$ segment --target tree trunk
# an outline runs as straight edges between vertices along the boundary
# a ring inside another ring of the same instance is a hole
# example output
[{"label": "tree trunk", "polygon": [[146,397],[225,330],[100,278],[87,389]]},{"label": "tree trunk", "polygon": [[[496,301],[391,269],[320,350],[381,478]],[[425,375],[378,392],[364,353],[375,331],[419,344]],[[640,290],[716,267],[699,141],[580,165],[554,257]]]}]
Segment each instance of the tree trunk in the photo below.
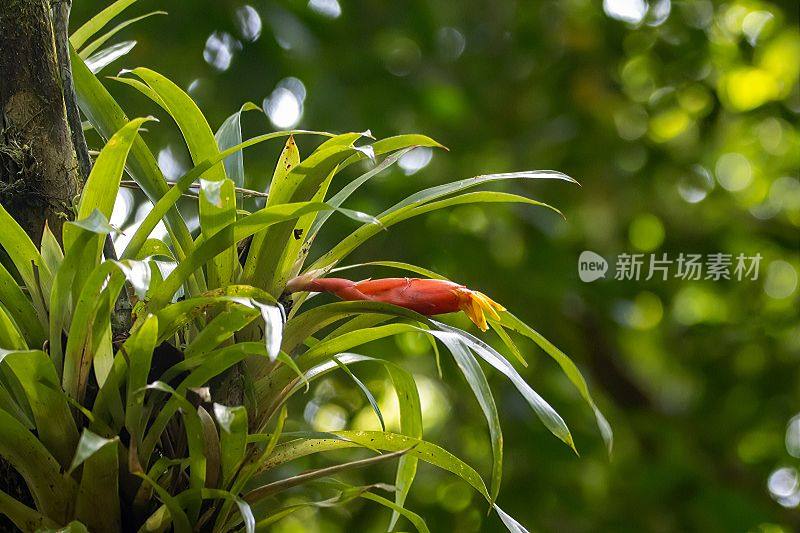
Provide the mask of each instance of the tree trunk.
[{"label": "tree trunk", "polygon": [[[62,81],[51,6],[47,0],[0,0],[0,202],[36,243],[40,242],[45,220],[58,238],[61,234],[61,225],[71,214],[72,201],[80,188],[81,174],[69,122],[63,87],[69,80],[68,64]],[[70,4],[60,2],[54,6],[58,16],[68,14]],[[66,21],[61,20],[61,48],[65,47]],[[82,131],[74,132],[82,138]]]}]

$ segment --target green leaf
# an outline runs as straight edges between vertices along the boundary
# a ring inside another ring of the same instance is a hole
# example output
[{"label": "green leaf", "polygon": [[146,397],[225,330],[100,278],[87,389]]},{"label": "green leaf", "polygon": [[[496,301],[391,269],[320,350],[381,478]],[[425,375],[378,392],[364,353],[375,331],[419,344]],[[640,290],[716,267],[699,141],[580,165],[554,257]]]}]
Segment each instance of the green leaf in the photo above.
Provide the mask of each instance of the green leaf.
[{"label": "green leaf", "polygon": [[434,201],[466,189],[473,188],[486,183],[512,179],[535,179],[550,178],[574,181],[566,175],[552,171],[540,171],[527,173],[496,174],[476,177],[426,189],[410,196],[377,216],[382,226],[366,225],[361,227],[340,242],[305,270],[306,272],[327,271],[364,242],[376,234],[382,229],[413,217],[451,206],[472,203],[501,202],[519,202],[551,209],[560,214],[558,210],[546,204],[517,195],[497,192],[487,192],[469,193],[439,201]]},{"label": "green leaf", "polygon": [[15,374],[24,390],[35,421],[39,439],[64,468],[68,466],[78,440],[78,432],[68,405],[60,392],[60,383],[54,367],[47,354],[40,350],[12,351],[0,350],[0,362],[7,364]]},{"label": "green leaf", "polygon": [[[284,424],[287,417],[287,411],[284,406],[280,412],[276,422],[275,427],[263,451],[252,455],[253,459],[243,465],[233,480],[231,493],[236,494],[240,494],[244,488],[263,463],[266,458],[272,454],[283,431]],[[221,510],[217,518],[214,529],[219,530],[222,525],[226,522],[231,510],[231,501],[226,501]]]},{"label": "green leaf", "polygon": [[527,368],[528,364],[519,349],[505,329],[502,325],[492,320],[488,320],[489,324],[501,340],[522,366]]},{"label": "green leaf", "polygon": [[385,422],[382,414],[377,402],[372,394],[363,382],[351,372],[349,368],[344,364],[335,356],[332,359],[354,382],[359,388],[365,396],[376,415],[379,421],[382,431],[386,430]]},{"label": "green leaf", "polygon": [[[40,320],[43,324],[47,324],[47,313],[41,286],[37,280],[36,270],[40,279],[52,276],[36,247],[25,232],[0,204],[0,227],[4,228],[0,233],[0,245],[12,261],[27,289]],[[11,291],[7,287],[6,291]]]},{"label": "green leaf", "polygon": [[221,464],[222,474],[222,486],[228,487],[237,470],[244,459],[247,439],[248,417],[246,408],[242,406],[229,407],[215,402],[214,406],[214,414],[218,424],[220,432]]},{"label": "green leaf", "polygon": [[102,49],[85,59],[85,64],[93,74],[98,74],[107,66],[121,57],[128,54],[136,45],[137,41],[133,40],[129,40],[114,44]]},{"label": "green leaf", "polygon": [[90,174],[84,186],[78,206],[77,219],[87,218],[96,208],[107,218],[111,216],[128,155],[139,133],[141,126],[148,121],[153,121],[157,120],[150,117],[133,119],[117,131],[104,146],[94,163]]},{"label": "green leaf", "polygon": [[[415,146],[410,146],[391,156],[386,158],[379,164],[367,172],[350,182],[326,202],[330,205],[337,207],[341,206],[354,192],[368,181],[399,160],[404,155],[413,149]],[[308,231],[308,238],[310,239],[314,237],[325,223],[330,216],[330,213],[320,213]]]},{"label": "green leaf", "polygon": [[565,443],[577,453],[571,434],[564,421],[558,413],[537,393],[531,388],[508,361],[500,354],[486,343],[466,332],[436,321],[431,321],[439,330],[430,330],[429,333],[443,342],[449,342],[453,339],[457,339],[464,343],[476,354],[507,377],[523,396],[548,430]]},{"label": "green leaf", "polygon": [[605,417],[595,403],[589,391],[587,384],[580,371],[572,360],[560,350],[540,334],[509,312],[501,312],[501,324],[506,327],[532,340],[546,352],[549,356],[555,360],[570,381],[576,388],[582,397],[592,409],[595,415],[598,427],[605,442],[608,454],[611,455],[613,448],[613,430]]},{"label": "green leaf", "polygon": [[85,23],[72,34],[70,38],[70,42],[73,47],[77,49],[81,47],[85,42],[98,32],[115,17],[137,0],[117,0]]},{"label": "green leaf", "polygon": [[209,322],[187,346],[184,350],[184,357],[188,359],[194,357],[208,353],[217,347],[234,333],[253,321],[259,315],[259,311],[245,305],[232,304],[226,307],[225,311],[221,313]]},{"label": "green leaf", "polygon": [[[57,239],[50,229],[46,220],[45,224],[40,247],[42,259],[46,266],[48,271],[53,274],[58,271],[63,260],[63,253],[60,245]],[[52,289],[52,276],[45,276],[44,278],[40,278],[43,294],[49,294]]]},{"label": "green leaf", "polygon": [[483,412],[489,427],[493,458],[492,466],[491,495],[492,502],[496,499],[499,492],[502,477],[503,459],[503,439],[498,412],[489,384],[479,364],[463,341],[456,336],[439,336],[434,332],[429,332],[429,334],[435,335],[449,350],[469,385]]},{"label": "green leaf", "polygon": [[[249,297],[274,302],[271,296],[259,289],[243,285],[230,285],[225,288],[207,292],[202,296],[179,301],[169,305],[156,313],[159,319],[159,330],[158,343],[162,342],[172,335],[179,329],[191,321],[220,306],[232,303],[236,303],[249,306]],[[138,327],[139,321],[134,326],[134,330]]]},{"label": "green leaf", "polygon": [[[195,489],[201,489],[205,486],[206,478],[207,459],[205,453],[205,446],[203,425],[196,409],[183,395],[186,388],[183,388],[181,393],[163,382],[157,381],[147,385],[146,390],[155,390],[167,393],[171,396],[169,402],[174,402],[180,407],[184,423],[189,453],[189,487]],[[187,514],[193,521],[198,518],[202,501],[198,498],[191,500],[187,506]],[[145,392],[140,389],[138,393]]]},{"label": "green leaf", "polygon": [[[155,204],[153,208],[141,223],[122,255],[122,258],[131,258],[139,256],[140,250],[158,223],[173,210],[176,202],[188,189],[192,184],[218,163],[236,152],[263,142],[281,137],[300,134],[331,135],[327,133],[302,130],[293,130],[270,133],[251,138],[238,145],[225,150],[217,155],[208,159],[197,165],[181,177]],[[135,81],[127,78],[126,82]]]},{"label": "green leaf", "polygon": [[[182,133],[194,163],[198,164],[205,160],[219,155],[220,151],[213,133],[204,116],[192,98],[169,79],[147,68],[139,67],[130,72],[142,79],[158,97],[155,102],[163,107],[175,121]],[[223,192],[220,196],[221,202],[217,205],[209,200],[201,188],[199,208],[202,235],[208,239],[236,220],[236,204],[232,181],[223,185]],[[237,257],[234,242],[229,242],[228,246],[215,258],[209,271],[209,287],[223,286],[233,281]],[[227,180],[224,164],[216,164],[204,174],[206,180],[216,182]],[[151,96],[150,92],[145,92],[146,96]]]},{"label": "green leaf", "polygon": [[13,350],[27,350],[28,348],[25,338],[5,306],[0,303],[0,346]]},{"label": "green leaf", "polygon": [[5,411],[0,410],[0,455],[14,467],[24,479],[33,497],[37,509],[57,523],[67,523],[77,489],[76,483],[72,479],[61,474],[61,465],[47,450],[37,437]]},{"label": "green leaf", "polygon": [[94,234],[81,230],[72,246],[66,250],[64,260],[53,281],[53,289],[50,295],[49,348],[50,356],[59,375],[63,373],[62,333],[68,326],[72,315],[70,301],[74,289],[80,289],[75,282],[76,273],[85,248]]},{"label": "green leaf", "polygon": [[[355,151],[351,144],[362,135],[350,133],[336,136],[322,144],[312,155],[292,168],[288,174],[271,184],[267,207],[292,202],[300,202],[312,200],[337,166],[348,156]],[[282,288],[287,272],[278,270],[282,257],[295,258],[303,242],[293,237],[294,223],[286,222],[254,236],[244,268],[242,280],[246,283],[263,288],[275,296]]]},{"label": "green leaf", "polygon": [[562,180],[578,184],[574,179],[558,171],[546,170],[537,170],[535,171],[528,171],[483,175],[428,188],[411,195],[383,212],[380,216],[395,212],[407,207],[422,205],[432,200],[487,183],[515,179],[537,180],[542,179],[551,179]]},{"label": "green leaf", "polygon": [[[397,397],[400,414],[400,430],[402,434],[418,439],[422,437],[423,429],[420,398],[414,377],[400,366],[390,361],[352,353],[341,353],[332,361],[326,362],[312,368],[303,376],[303,382],[307,383],[335,369],[340,365],[347,365],[363,361],[368,361],[378,363],[384,366],[391,378]],[[395,485],[396,485],[395,502],[398,506],[402,507],[409,492],[416,473],[418,459],[414,456],[406,454],[399,461]],[[398,517],[398,513],[393,513],[389,530],[393,529]],[[290,394],[294,394],[300,387],[301,383],[295,383]]]},{"label": "green leaf", "polygon": [[[149,314],[144,320],[141,326],[127,338],[120,351],[125,355],[128,362],[127,381],[125,409],[125,425],[131,437],[131,448],[140,450],[146,423],[144,405],[144,395],[136,393],[146,386],[151,367],[153,354],[156,344],[159,322],[158,317]],[[149,463],[149,458],[139,457],[139,462],[145,464]]]},{"label": "green leaf", "polygon": [[[375,141],[371,146],[374,156],[378,156],[407,148],[424,147],[438,148],[448,150],[445,146],[427,136],[419,134],[402,134]],[[362,152],[357,152],[349,157],[340,167],[345,168],[368,157],[368,155]]]},{"label": "green leaf", "polygon": [[[220,152],[242,143],[241,122],[241,116],[243,112],[252,110],[259,111],[262,109],[251,102],[246,102],[239,110],[228,117],[214,135]],[[224,162],[227,176],[234,182],[237,187],[246,187],[245,181],[242,151],[238,151],[226,158]]]},{"label": "green leaf", "polygon": [[278,445],[261,470],[267,470],[295,459],[315,453],[346,448],[360,447],[375,448],[387,451],[409,450],[407,453],[433,465],[453,473],[468,483],[490,502],[490,496],[483,481],[474,469],[441,447],[426,441],[394,433],[374,431],[334,431],[333,434],[341,438],[320,438],[298,439]]},{"label": "green leaf", "polygon": [[365,301],[341,301],[316,307],[298,315],[288,321],[285,328],[282,349],[288,353],[292,353],[305,339],[327,326],[351,316],[367,313],[389,314],[393,316],[399,316],[425,322],[425,317],[413,311],[386,303]]},{"label": "green leaf", "polygon": [[[118,531],[122,526],[120,513],[119,474],[118,438],[106,439],[84,428],[70,468],[70,473],[83,463],[83,469],[75,512],[75,516],[93,531]],[[101,508],[104,512],[96,512]]]},{"label": "green leaf", "polygon": [[67,344],[64,352],[63,381],[64,391],[73,399],[82,402],[93,361],[106,326],[110,321],[111,302],[115,299],[121,289],[125,279],[116,262],[103,262],[92,270],[79,292],[67,338]]},{"label": "green leaf", "polygon": [[71,473],[81,465],[88,459],[97,453],[106,446],[118,442],[117,438],[109,439],[100,436],[84,428],[76,448],[75,453],[69,468],[67,472]]},{"label": "green leaf", "polygon": [[202,426],[203,433],[204,455],[206,459],[206,471],[205,486],[208,488],[215,488],[219,486],[221,474],[221,452],[220,437],[214,420],[205,408],[202,405],[197,407],[197,413]]},{"label": "green leaf", "polygon": [[365,467],[384,462],[394,459],[407,453],[410,449],[400,450],[388,454],[375,456],[364,459],[347,462],[298,474],[289,478],[279,480],[253,489],[243,496],[246,502],[253,503],[288,489],[308,482],[317,479],[330,476],[342,472]]},{"label": "green leaf", "polygon": [[20,502],[3,491],[0,491],[0,512],[4,515],[21,531],[40,531],[50,529],[54,530],[58,528],[58,524],[43,514],[31,508]]},{"label": "green leaf", "polygon": [[[169,519],[171,520],[175,533],[192,533],[191,523],[183,509],[176,499],[164,488],[150,477],[140,472],[134,472],[134,474],[146,481],[153,489],[169,512]],[[148,526],[149,519],[145,525]]]},{"label": "green leaf", "polygon": [[32,411],[22,384],[14,372],[6,364],[0,367],[0,409],[4,410],[10,414],[28,429],[33,430],[36,428]]},{"label": "green leaf", "polygon": [[339,267],[330,270],[330,273],[333,273],[345,271],[357,268],[369,267],[373,266],[393,268],[408,271],[432,279],[447,280],[449,279],[430,270],[410,264],[396,261],[370,261],[372,262],[361,263]]},{"label": "green leaf", "polygon": [[129,19],[117,25],[113,28],[84,47],[80,52],[80,57],[85,60],[94,52],[120,31],[132,24],[139,21],[154,15],[165,15],[168,13],[164,11],[155,11]]},{"label": "green leaf", "polygon": [[46,338],[45,331],[36,310],[28,297],[23,292],[15,280],[2,264],[0,264],[0,301],[5,307],[24,338],[27,346],[41,347],[44,343]]},{"label": "green leaf", "polygon": [[[96,208],[83,218],[66,223],[64,228],[79,228],[90,233],[101,236],[112,233],[114,229],[110,224],[107,217]],[[78,232],[74,229],[65,231],[66,234],[75,234]],[[67,245],[65,241],[65,247],[68,251],[71,246],[72,242]]]},{"label": "green leaf", "polygon": [[330,340],[318,343],[297,358],[296,362],[301,369],[306,370],[328,360],[337,354],[372,341],[407,332],[418,331],[417,327],[408,324],[394,323],[350,332]]},{"label": "green leaf", "polygon": [[162,240],[155,238],[147,238],[133,259],[140,260],[151,259],[155,259],[171,261],[175,262],[175,258],[169,247]]},{"label": "green leaf", "polygon": [[[184,409],[188,402],[183,396],[188,389],[206,385],[213,378],[220,375],[234,365],[251,356],[266,356],[264,344],[259,342],[244,342],[236,344],[211,352],[206,356],[196,357],[186,362],[202,359],[201,364],[192,370],[174,390],[163,384],[156,387],[150,384],[150,387],[169,392],[172,396],[157,414],[155,419],[150,426],[141,446],[141,456],[145,459],[149,458],[167,425],[169,421],[179,408]],[[196,418],[196,412],[192,411]]]},{"label": "green leaf", "polygon": [[[101,437],[94,435],[96,449],[84,458],[83,469],[75,510],[75,517],[83,523],[89,531],[120,531],[122,527],[122,518],[120,513],[119,468],[119,460],[118,449],[120,445],[118,438],[111,439],[104,444],[98,446]],[[89,430],[84,430],[81,441],[89,434]],[[82,448],[79,442],[76,457]]]},{"label": "green leaf", "polygon": [[[108,139],[129,121],[122,110],[96,76],[89,71],[84,62],[72,49],[71,58],[75,88],[81,110],[102,137]],[[169,188],[152,153],[141,138],[137,137],[134,142],[127,161],[127,170],[151,201],[155,203],[168,192]],[[157,222],[163,220],[169,232],[176,257],[182,259],[194,246],[192,238],[183,219],[174,206],[170,203],[163,213],[159,213]],[[200,289],[204,288],[203,279],[197,279]],[[149,233],[144,235],[145,239]]]},{"label": "green leaf", "polygon": [[192,272],[197,270],[219,254],[230,247],[231,243],[236,243],[245,238],[274,224],[293,219],[305,214],[331,208],[325,204],[312,202],[301,202],[267,207],[237,221],[204,241],[188,256],[177,267],[164,281],[153,295],[149,305],[150,309],[157,310],[165,306]]}]

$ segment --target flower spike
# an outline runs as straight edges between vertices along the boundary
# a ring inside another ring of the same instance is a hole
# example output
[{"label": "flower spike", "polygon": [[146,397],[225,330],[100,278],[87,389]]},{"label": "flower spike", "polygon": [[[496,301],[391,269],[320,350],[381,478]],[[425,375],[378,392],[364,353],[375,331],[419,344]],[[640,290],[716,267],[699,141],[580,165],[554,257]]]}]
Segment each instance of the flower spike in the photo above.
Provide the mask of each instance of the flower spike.
[{"label": "flower spike", "polygon": [[462,285],[444,280],[412,278],[399,278],[369,279],[359,282],[338,278],[313,278],[309,276],[300,276],[289,281],[286,288],[290,292],[324,292],[331,293],[345,300],[374,301],[388,303],[409,309],[428,316],[462,311],[483,331],[488,330],[487,315],[494,320],[500,320],[499,312],[505,311],[504,307],[480,292],[471,290]]}]

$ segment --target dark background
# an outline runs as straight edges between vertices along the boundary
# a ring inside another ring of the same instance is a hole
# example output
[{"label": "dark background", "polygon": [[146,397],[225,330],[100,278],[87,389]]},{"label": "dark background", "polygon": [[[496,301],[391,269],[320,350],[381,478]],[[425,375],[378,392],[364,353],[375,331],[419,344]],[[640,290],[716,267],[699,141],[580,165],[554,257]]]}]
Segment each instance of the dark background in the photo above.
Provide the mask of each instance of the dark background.
[{"label": "dark background", "polygon": [[[800,47],[796,3],[680,1],[421,1],[403,2],[328,0],[264,2],[206,1],[140,1],[126,12],[130,17],[161,8],[170,12],[132,25],[111,42],[136,39],[137,47],[101,72],[112,76],[122,67],[149,66],[190,90],[215,129],[246,101],[271,103],[273,121],[252,111],[243,120],[245,137],[288,126],[336,132],[370,130],[379,138],[410,131],[429,134],[451,150],[430,155],[420,151],[369,185],[347,205],[374,214],[416,189],[483,173],[545,168],[561,170],[581,181],[582,189],[562,182],[517,183],[500,187],[551,203],[566,213],[566,222],[548,210],[525,207],[462,207],[398,225],[373,240],[348,260],[399,260],[429,268],[489,294],[549,338],[579,364],[616,433],[615,453],[609,462],[591,414],[551,360],[533,345],[520,343],[531,365],[522,374],[562,415],[575,433],[580,459],[547,433],[503,376],[489,375],[505,421],[506,467],[499,503],[531,530],[569,532],[618,531],[796,531],[799,527],[800,407],[800,318],[798,311],[800,197],[798,132]],[[488,476],[490,448],[481,412],[454,366],[445,360],[443,381],[438,380],[427,341],[413,336],[370,346],[364,353],[397,358],[419,375],[428,439],[447,447]],[[621,253],[667,254],[673,261],[681,253],[762,254],[758,280],[614,280],[614,258]],[[465,483],[430,467],[422,467],[408,503],[436,531],[496,531],[503,527]],[[369,406],[343,375],[321,382],[293,408],[296,424],[317,428],[378,427]],[[384,531],[388,514],[380,508],[355,502],[348,510],[302,511],[274,527],[276,531]],[[144,135],[169,175],[186,168],[190,160],[173,125],[163,120]],[[594,250],[611,262],[606,278],[586,284],[578,279],[577,258],[582,250]],[[106,81],[131,117],[163,113],[129,88]],[[397,416],[385,376],[367,367],[357,370],[380,399],[389,423]],[[247,175],[269,177],[280,145],[245,153]],[[335,217],[318,244],[321,251],[354,228],[352,221]],[[75,2],[73,29],[105,5]],[[392,481],[390,469],[359,472],[355,481]],[[136,214],[122,205],[115,222],[135,223]],[[306,155],[314,146],[303,139],[301,148]]]}]

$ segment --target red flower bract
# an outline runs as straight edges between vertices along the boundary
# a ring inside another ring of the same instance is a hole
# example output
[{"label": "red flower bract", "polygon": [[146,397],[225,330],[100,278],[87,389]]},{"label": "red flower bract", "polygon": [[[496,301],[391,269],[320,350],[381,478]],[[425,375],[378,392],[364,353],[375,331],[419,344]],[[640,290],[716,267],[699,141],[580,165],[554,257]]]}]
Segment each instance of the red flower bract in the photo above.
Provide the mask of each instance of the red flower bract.
[{"label": "red flower bract", "polygon": [[486,319],[487,314],[496,320],[501,320],[497,312],[506,310],[481,292],[471,290],[462,285],[444,280],[412,278],[398,278],[370,279],[358,282],[339,278],[320,278],[312,279],[301,276],[290,281],[286,288],[291,292],[307,291],[332,293],[345,300],[374,301],[388,303],[409,309],[428,316],[454,312],[461,310],[483,331],[489,328]]}]

